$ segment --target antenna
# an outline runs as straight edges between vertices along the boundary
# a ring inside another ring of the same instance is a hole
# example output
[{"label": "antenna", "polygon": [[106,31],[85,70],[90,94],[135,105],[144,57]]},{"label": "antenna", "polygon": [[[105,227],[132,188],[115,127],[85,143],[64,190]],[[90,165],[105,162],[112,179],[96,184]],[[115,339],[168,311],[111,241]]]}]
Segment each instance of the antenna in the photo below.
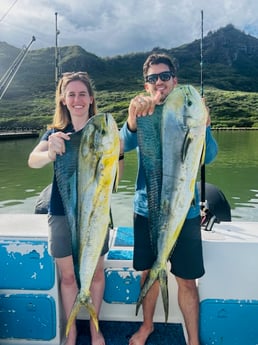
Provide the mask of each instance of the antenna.
[{"label": "antenna", "polygon": [[60,57],[58,45],[58,36],[60,33],[60,32],[57,27],[57,17],[58,13],[56,11],[55,14],[55,24],[56,32],[55,39],[56,37],[55,44],[55,83],[57,87],[57,85],[61,74],[60,72],[59,59]]}]

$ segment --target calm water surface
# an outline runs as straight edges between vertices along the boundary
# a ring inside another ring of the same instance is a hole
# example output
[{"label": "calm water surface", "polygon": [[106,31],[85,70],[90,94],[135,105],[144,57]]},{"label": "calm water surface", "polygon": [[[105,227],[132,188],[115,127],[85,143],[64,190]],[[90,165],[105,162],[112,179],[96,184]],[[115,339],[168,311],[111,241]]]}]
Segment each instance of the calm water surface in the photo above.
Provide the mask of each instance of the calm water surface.
[{"label": "calm water surface", "polygon": [[[214,134],[217,140],[219,147],[219,154],[216,160],[211,164],[206,166],[206,181],[215,185],[224,192],[232,208],[232,216],[233,220],[249,221],[258,221],[258,131],[215,131]],[[41,169],[32,169],[28,168],[27,163],[28,155],[37,142],[37,139],[19,139],[21,140],[0,141],[1,148],[0,153],[0,213],[33,213],[36,201],[40,191],[50,183],[52,178],[52,166],[50,165]],[[134,190],[134,184],[136,172],[136,157],[134,152],[125,154],[125,171],[119,186],[118,192],[113,195],[112,206],[114,221],[115,225],[127,226],[132,224],[132,201]]]}]

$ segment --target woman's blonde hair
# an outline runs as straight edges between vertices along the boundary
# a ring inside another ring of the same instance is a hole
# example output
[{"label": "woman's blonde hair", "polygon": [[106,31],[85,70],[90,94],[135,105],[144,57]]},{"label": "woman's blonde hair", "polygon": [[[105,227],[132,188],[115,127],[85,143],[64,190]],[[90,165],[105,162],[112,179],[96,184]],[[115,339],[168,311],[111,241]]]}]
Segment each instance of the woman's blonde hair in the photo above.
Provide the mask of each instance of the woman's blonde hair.
[{"label": "woman's blonde hair", "polygon": [[73,81],[80,81],[85,84],[89,94],[93,99],[92,103],[89,108],[89,117],[94,116],[97,112],[97,108],[94,93],[94,88],[93,83],[89,76],[87,72],[67,72],[62,75],[62,77],[59,81],[56,91],[55,104],[56,102],[55,111],[52,123],[48,126],[49,130],[51,128],[62,130],[67,127],[67,125],[71,123],[71,116],[67,106],[63,104],[64,95],[68,84]]}]

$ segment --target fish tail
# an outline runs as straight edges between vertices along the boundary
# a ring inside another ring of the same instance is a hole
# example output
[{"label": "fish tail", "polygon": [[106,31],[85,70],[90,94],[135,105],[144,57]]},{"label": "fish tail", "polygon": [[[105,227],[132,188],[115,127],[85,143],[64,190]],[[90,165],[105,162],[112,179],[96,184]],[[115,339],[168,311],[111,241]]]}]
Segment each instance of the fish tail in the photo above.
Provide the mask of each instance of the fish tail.
[{"label": "fish tail", "polygon": [[99,327],[98,318],[94,305],[89,301],[85,302],[87,303],[84,303],[85,306],[88,311],[93,322],[95,326],[97,332],[99,331]]},{"label": "fish tail", "polygon": [[88,311],[98,333],[99,329],[98,318],[94,305],[92,304],[90,296],[88,296],[82,300],[79,295],[78,295],[75,302],[67,322],[66,331],[66,338],[68,335],[72,325],[76,318],[80,310],[82,305],[86,306],[85,307]]},{"label": "fish tail", "polygon": [[150,270],[150,271],[142,287],[141,292],[136,305],[136,314],[137,316],[140,307],[143,301],[143,300],[153,284],[157,280],[159,281],[161,290],[162,298],[165,314],[165,322],[167,322],[168,318],[169,307],[168,304],[169,296],[168,298],[167,272],[166,268],[154,267]]},{"label": "fish tail", "polygon": [[137,316],[140,307],[143,301],[143,300],[150,289],[151,287],[159,277],[159,273],[158,268],[157,269],[154,265],[149,272],[143,285],[136,305],[136,314]]},{"label": "fish tail", "polygon": [[162,298],[165,315],[165,322],[167,322],[168,318],[169,309],[169,305],[168,286],[168,280],[167,273],[166,269],[163,269],[159,271],[159,277],[158,277],[160,284]]},{"label": "fish tail", "polygon": [[74,304],[68,319],[66,327],[66,337],[67,337],[70,331],[71,327],[75,320],[80,310],[81,306],[80,299],[79,301],[78,295]]}]

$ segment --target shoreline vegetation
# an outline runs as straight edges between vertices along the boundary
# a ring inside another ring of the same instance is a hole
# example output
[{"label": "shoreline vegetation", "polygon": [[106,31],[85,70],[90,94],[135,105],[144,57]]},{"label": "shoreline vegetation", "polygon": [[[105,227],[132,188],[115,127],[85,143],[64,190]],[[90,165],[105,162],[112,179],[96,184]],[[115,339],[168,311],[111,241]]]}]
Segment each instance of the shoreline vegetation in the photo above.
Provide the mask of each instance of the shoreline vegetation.
[{"label": "shoreline vegetation", "polygon": [[[46,128],[51,121],[54,110],[54,92],[43,92],[39,94],[32,94],[21,97],[6,97],[0,101],[0,138],[4,138],[4,133],[16,133],[17,138],[20,131],[23,138],[26,132],[35,132],[39,133]],[[231,91],[227,91],[206,86],[205,91],[205,99],[206,103],[210,109],[213,130],[254,130],[258,129],[258,92]],[[145,92],[142,88],[135,91],[126,91],[96,90],[96,98],[98,106],[98,113],[111,113],[116,121],[120,129],[127,117],[127,113],[130,100],[137,94]],[[200,87],[194,86],[198,89]]]}]

